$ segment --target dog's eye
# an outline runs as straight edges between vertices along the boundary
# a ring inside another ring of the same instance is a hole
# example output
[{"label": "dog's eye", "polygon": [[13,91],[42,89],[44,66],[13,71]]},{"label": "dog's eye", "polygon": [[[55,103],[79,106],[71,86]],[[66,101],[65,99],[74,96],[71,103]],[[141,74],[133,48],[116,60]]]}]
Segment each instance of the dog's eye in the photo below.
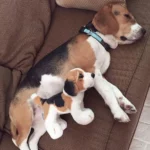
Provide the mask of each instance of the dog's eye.
[{"label": "dog's eye", "polygon": [[115,17],[116,16],[120,15],[120,12],[115,10],[114,13]]},{"label": "dog's eye", "polygon": [[124,14],[124,15],[126,18],[131,19],[131,16],[128,14]]},{"label": "dog's eye", "polygon": [[81,79],[85,76],[84,75],[80,73],[79,75],[79,79]]}]

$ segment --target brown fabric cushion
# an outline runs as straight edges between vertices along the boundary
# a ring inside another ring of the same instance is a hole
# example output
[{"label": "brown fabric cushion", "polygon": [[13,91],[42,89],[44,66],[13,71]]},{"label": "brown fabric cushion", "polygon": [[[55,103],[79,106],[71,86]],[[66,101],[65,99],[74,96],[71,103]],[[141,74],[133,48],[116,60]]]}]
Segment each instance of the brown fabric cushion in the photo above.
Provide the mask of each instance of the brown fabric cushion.
[{"label": "brown fabric cushion", "polygon": [[0,64],[6,67],[14,69],[21,71],[23,73],[27,71],[32,66],[33,62],[34,59],[37,53],[40,49],[44,41],[44,38],[48,30],[48,29],[50,22],[50,12],[51,14],[49,0],[28,0],[24,1],[12,0],[14,1],[6,0],[1,0],[0,5],[0,18],[1,22],[0,25],[0,42],[1,40],[0,49]]},{"label": "brown fabric cushion", "polygon": [[[51,6],[54,10],[54,1],[53,3],[53,7],[49,0],[30,0],[22,1],[14,0],[10,2],[9,0],[1,0],[0,5],[0,48],[0,95],[0,129],[2,129],[5,121],[5,117],[8,116],[8,108],[9,104],[12,99],[17,86],[20,80],[22,74],[26,73],[32,66],[36,55],[39,51],[43,43],[44,43],[45,37],[49,28],[51,16]],[[7,103],[7,107],[5,106]]]},{"label": "brown fabric cushion", "polygon": [[9,135],[5,133],[3,136],[2,140],[0,144],[0,150],[18,150],[18,149],[13,143],[11,139],[10,135]]},{"label": "brown fabric cushion", "polygon": [[[87,126],[82,126],[75,123],[72,118],[68,115],[64,116],[68,123],[68,128],[64,132],[63,137],[57,140],[53,140],[49,137],[47,133],[42,137],[39,143],[40,150],[48,150],[52,149],[57,150],[64,150],[68,149],[73,150],[115,150],[128,150],[134,132],[137,125],[138,121],[145,99],[150,82],[150,35],[149,37],[150,30],[149,26],[150,24],[150,20],[146,17],[150,17],[148,0],[144,0],[136,2],[136,0],[131,0],[129,4],[137,19],[141,23],[146,27],[148,33],[146,34],[145,38],[132,45],[119,46],[116,50],[112,50],[111,53],[112,58],[111,65],[105,77],[114,84],[118,86],[125,95],[134,103],[138,110],[138,113],[130,116],[131,118],[131,122],[126,124],[119,123],[114,120],[111,114],[109,109],[105,105],[103,100],[96,91],[92,89],[86,93],[85,98],[85,106],[92,108],[95,113],[95,119],[93,123]],[[38,56],[37,61],[49,52],[77,33],[79,29],[82,25],[87,23],[92,18],[94,14],[93,12],[73,9],[65,9],[57,7],[53,16],[52,21],[51,29],[48,35],[44,45]],[[17,150],[13,144],[10,137],[5,134],[2,141],[0,149],[4,150],[7,149]],[[7,124],[6,128],[7,132],[9,128],[9,124]]]},{"label": "brown fabric cushion", "polygon": [[21,76],[21,72],[17,70],[11,70],[7,68],[5,68],[1,66],[0,67],[0,129],[2,130],[4,126],[4,125],[6,122],[6,118],[8,118],[9,106],[10,103],[14,95],[16,89],[20,80]]},{"label": "brown fabric cushion", "polygon": [[126,1],[124,0],[56,0],[56,3],[60,6],[68,8],[76,8],[85,9],[97,11],[105,4],[109,2],[119,2],[117,1],[122,2]]},{"label": "brown fabric cushion", "polygon": [[4,116],[5,112],[5,105],[6,97],[5,95],[8,91],[11,80],[11,71],[7,68],[6,68],[0,66],[0,128],[1,130],[4,124],[5,118],[5,114]]}]

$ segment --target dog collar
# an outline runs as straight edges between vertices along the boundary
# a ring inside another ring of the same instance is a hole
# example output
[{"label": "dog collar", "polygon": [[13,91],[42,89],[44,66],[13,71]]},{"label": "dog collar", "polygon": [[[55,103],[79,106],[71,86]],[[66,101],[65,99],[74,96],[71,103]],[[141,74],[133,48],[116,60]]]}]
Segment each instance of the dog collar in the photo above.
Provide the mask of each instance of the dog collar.
[{"label": "dog collar", "polygon": [[91,22],[89,23],[85,26],[81,27],[81,30],[80,28],[79,33],[83,33],[93,37],[95,39],[104,47],[107,51],[111,49],[109,45],[110,44],[105,43],[103,39],[96,33],[97,30]]}]

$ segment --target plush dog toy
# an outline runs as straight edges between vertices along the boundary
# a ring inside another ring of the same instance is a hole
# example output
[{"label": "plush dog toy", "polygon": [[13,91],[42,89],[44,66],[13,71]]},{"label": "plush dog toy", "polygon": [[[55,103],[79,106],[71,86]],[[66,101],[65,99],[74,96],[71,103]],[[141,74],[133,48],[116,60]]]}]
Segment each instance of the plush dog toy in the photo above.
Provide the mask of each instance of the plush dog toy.
[{"label": "plush dog toy", "polygon": [[[41,81],[40,90],[36,94],[32,94],[28,101],[24,101],[23,103],[20,103],[19,107],[11,109],[16,111],[11,111],[11,113],[17,113],[17,118],[11,118],[15,125],[11,124],[11,128],[13,139],[14,144],[22,150],[29,150],[29,146],[30,148],[32,150],[36,150],[38,149],[37,145],[40,138],[47,130],[52,139],[57,139],[63,135],[63,130],[66,129],[67,125],[66,121],[60,118],[60,114],[66,114],[70,113],[75,121],[79,124],[86,125],[92,122],[94,118],[94,114],[92,110],[88,108],[84,108],[83,100],[85,91],[94,85],[94,80],[95,74],[86,72],[78,68],[72,70],[67,74],[65,82],[63,86],[64,86],[63,92],[60,93],[50,98],[42,98],[42,95],[45,90],[44,89],[49,87],[49,85],[51,78],[48,77],[51,75],[43,75]],[[34,130],[34,134],[31,135],[31,131],[32,127]],[[56,89],[55,93],[58,90]],[[28,140],[29,145],[27,143]]]},{"label": "plush dog toy", "polygon": [[[67,125],[66,121],[62,119],[58,116],[62,114],[66,114],[70,113],[75,121],[79,124],[84,125],[86,125],[92,122],[94,118],[94,114],[91,109],[85,108],[83,103],[84,93],[86,90],[94,85],[94,74],[88,73],[80,69],[73,69],[67,74],[67,78],[65,82],[64,88],[62,92],[48,99],[43,99],[38,96],[34,93],[31,97],[32,100],[33,98],[33,102],[36,107],[40,107],[43,111],[45,122],[47,122],[45,125],[47,131],[51,137],[52,139],[56,139],[62,136],[63,134],[63,130],[66,129]],[[48,80],[48,78],[47,77],[43,77],[41,83],[41,84],[45,83],[44,80]]]}]

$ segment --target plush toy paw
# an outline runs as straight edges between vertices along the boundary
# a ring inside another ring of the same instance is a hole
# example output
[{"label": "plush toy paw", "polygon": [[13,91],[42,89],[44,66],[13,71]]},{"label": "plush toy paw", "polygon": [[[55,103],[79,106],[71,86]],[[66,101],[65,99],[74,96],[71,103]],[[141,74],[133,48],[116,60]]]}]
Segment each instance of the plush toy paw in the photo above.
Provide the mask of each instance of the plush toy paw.
[{"label": "plush toy paw", "polygon": [[52,139],[56,139],[60,138],[63,134],[63,130],[60,124],[56,123],[54,123],[50,125],[49,129],[49,133]]},{"label": "plush toy paw", "polygon": [[67,128],[67,122],[64,120],[60,118],[59,117],[58,122],[60,125],[63,131],[64,130]]},{"label": "plush toy paw", "polygon": [[78,123],[82,125],[86,125],[90,123],[94,120],[94,114],[92,110],[90,109],[84,109],[84,111],[80,114]]}]

